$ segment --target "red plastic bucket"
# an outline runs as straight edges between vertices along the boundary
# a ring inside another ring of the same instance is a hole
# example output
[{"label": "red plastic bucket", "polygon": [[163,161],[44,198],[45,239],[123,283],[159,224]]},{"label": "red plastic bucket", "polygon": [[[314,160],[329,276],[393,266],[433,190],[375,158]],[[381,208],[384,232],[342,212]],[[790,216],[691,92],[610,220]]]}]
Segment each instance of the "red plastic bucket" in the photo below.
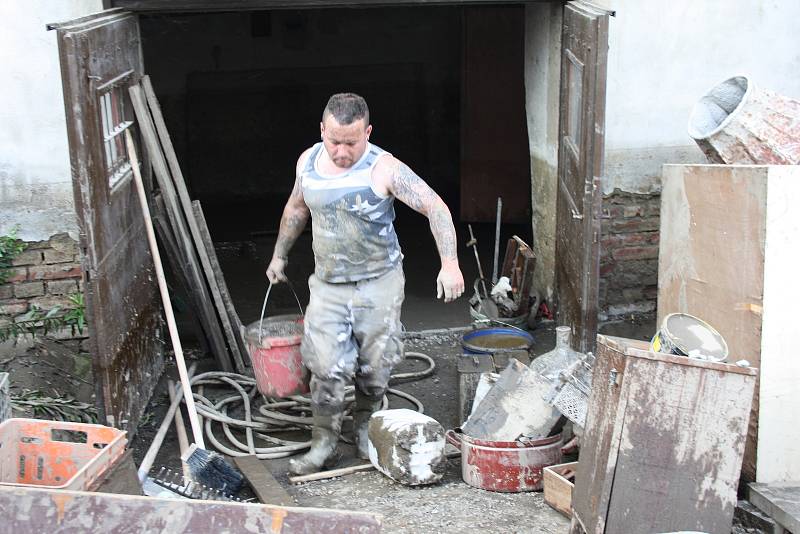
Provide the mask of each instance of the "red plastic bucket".
[{"label": "red plastic bucket", "polygon": [[260,320],[249,325],[245,331],[245,337],[259,392],[268,397],[280,398],[309,392],[310,374],[302,362],[300,347],[303,334],[303,309],[291,283],[287,284],[292,291],[300,310],[300,315],[277,315],[264,320],[264,315],[273,284],[269,284],[263,303]]},{"label": "red plastic bucket", "polygon": [[248,326],[245,336],[259,392],[268,397],[279,398],[309,392],[309,374],[302,362],[300,347],[303,329],[303,317],[299,315],[278,315],[262,321],[257,321]]},{"label": "red plastic bucket", "polygon": [[532,439],[522,439],[515,441],[495,441],[476,439],[461,433],[460,429],[446,431],[446,439],[461,450],[462,478],[467,484],[480,489],[499,492],[516,492],[539,491],[543,489],[543,467],[561,463],[563,439],[561,434],[544,438]]}]

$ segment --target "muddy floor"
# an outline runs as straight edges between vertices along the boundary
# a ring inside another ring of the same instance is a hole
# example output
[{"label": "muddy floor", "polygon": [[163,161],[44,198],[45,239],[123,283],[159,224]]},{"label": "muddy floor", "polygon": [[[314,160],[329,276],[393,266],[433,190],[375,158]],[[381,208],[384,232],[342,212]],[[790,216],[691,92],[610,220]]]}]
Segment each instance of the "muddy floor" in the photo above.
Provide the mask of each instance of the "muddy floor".
[{"label": "muddy floor", "polygon": [[[264,460],[264,464],[299,505],[361,511],[368,510],[382,516],[385,531],[403,533],[459,531],[465,532],[508,533],[514,532],[541,533],[565,532],[569,521],[547,505],[541,492],[510,494],[494,493],[470,487],[461,480],[459,458],[449,460],[446,476],[440,483],[428,487],[412,488],[401,485],[376,472],[364,472],[333,479],[291,486],[287,476],[288,458],[273,460]],[[408,333],[405,350],[426,353],[436,362],[435,374],[420,380],[391,385],[412,395],[422,402],[426,413],[440,422],[446,428],[458,427],[458,382],[457,359],[461,353],[462,329],[448,332]],[[150,421],[141,430],[133,444],[137,462],[143,454],[167,407],[166,397],[161,396],[154,399]],[[174,431],[171,429],[155,465],[179,469],[179,463]],[[535,331],[535,353],[547,352],[554,344],[554,332],[551,323]],[[341,442],[344,455],[339,467],[363,463],[355,458],[352,446]],[[417,362],[407,361],[398,366],[397,372],[418,370],[424,366]],[[407,401],[390,396],[390,408],[412,407]],[[348,438],[350,429],[346,426],[344,432]],[[201,360],[201,368],[207,365],[206,360]],[[169,368],[167,375],[173,374],[175,369]]]},{"label": "muddy floor", "polygon": [[[376,472],[363,472],[329,480],[291,485],[287,477],[288,458],[262,461],[289,494],[302,506],[371,511],[382,516],[386,532],[408,533],[429,532],[548,533],[565,532],[568,527],[568,520],[545,504],[542,492],[510,494],[495,493],[474,488],[462,482],[460,459],[449,459],[446,475],[440,483],[428,487],[412,488],[401,485]],[[457,361],[462,352],[461,341],[466,328],[406,333],[406,351],[421,352],[430,356],[437,365],[434,374],[423,379],[404,383],[392,383],[393,387],[412,395],[422,402],[425,413],[436,419],[446,428],[459,427],[458,408],[458,380]],[[148,424],[144,425],[133,444],[137,461],[141,458],[168,405],[166,397],[162,395],[154,399]],[[545,322],[532,332],[534,339],[533,354],[538,355],[552,349],[555,343],[554,322]],[[180,469],[174,432],[171,428],[155,465]],[[611,334],[623,333],[643,337],[649,332],[647,325],[617,323],[603,326]],[[354,458],[353,446],[341,442],[344,457],[338,467],[364,463]],[[425,365],[408,360],[399,365],[395,372],[419,371]],[[390,395],[390,408],[412,407],[407,401]],[[214,366],[210,360],[199,360],[200,370]],[[349,437],[350,428],[346,425],[344,429],[345,437]],[[170,366],[166,376],[174,375],[174,369]]]}]

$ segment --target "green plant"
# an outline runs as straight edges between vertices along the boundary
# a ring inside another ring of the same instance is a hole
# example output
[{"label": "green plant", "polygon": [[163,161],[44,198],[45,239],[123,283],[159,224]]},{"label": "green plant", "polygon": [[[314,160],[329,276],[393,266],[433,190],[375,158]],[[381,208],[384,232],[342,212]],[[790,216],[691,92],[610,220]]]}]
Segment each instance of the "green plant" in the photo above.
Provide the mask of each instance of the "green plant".
[{"label": "green plant", "polygon": [[85,308],[84,296],[83,293],[74,293],[68,297],[72,307],[64,313],[63,317],[65,325],[70,326],[74,335],[76,331],[82,335],[83,330],[86,325]]},{"label": "green plant", "polygon": [[62,309],[59,305],[45,311],[37,306],[32,306],[30,310],[21,316],[17,317],[14,321],[0,327],[0,342],[26,335],[33,337],[38,335],[46,336],[49,332],[70,326],[73,336],[77,333],[82,334],[86,324],[84,298],[82,293],[75,293],[68,297],[69,301],[73,308],[69,308],[62,313]]},{"label": "green plant", "polygon": [[15,226],[8,234],[0,236],[0,284],[5,284],[10,277],[11,273],[10,269],[12,265],[13,259],[20,255],[27,245],[16,236],[19,230],[19,226]]},{"label": "green plant", "polygon": [[96,407],[79,401],[69,396],[49,397],[39,390],[32,390],[24,389],[20,394],[11,396],[11,407],[18,411],[31,410],[35,418],[42,418],[62,421],[92,423],[97,423],[98,419]]}]

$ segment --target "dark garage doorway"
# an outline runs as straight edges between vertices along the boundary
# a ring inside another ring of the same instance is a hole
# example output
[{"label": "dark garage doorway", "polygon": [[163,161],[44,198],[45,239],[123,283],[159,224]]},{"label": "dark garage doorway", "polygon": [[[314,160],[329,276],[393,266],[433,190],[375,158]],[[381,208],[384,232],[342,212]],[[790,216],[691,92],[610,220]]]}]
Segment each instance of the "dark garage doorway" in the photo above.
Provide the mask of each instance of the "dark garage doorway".
[{"label": "dark garage doorway", "polygon": [[[319,140],[320,113],[329,94],[342,91],[358,92],[368,100],[374,130],[370,140],[406,162],[442,196],[452,210],[462,244],[468,239],[465,222],[476,222],[484,269],[491,268],[495,198],[491,183],[512,182],[517,213],[506,212],[504,237],[514,233],[530,240],[530,174],[524,98],[524,5],[482,7],[444,6],[284,10],[218,13],[139,14],[146,71],[151,76],[192,196],[202,202],[214,241],[238,244],[221,248],[221,262],[244,323],[257,318],[264,281],[263,272],[271,252],[283,205],[293,184],[296,159],[302,150]],[[469,322],[466,303],[446,308],[426,307],[424,313],[409,313],[409,308],[431,302],[439,260],[425,219],[404,206],[396,204],[398,232],[406,258],[407,290],[405,318],[420,317],[409,328],[452,326]],[[305,281],[313,266],[308,236],[302,237],[292,252],[292,276],[302,300],[305,296]],[[462,246],[462,267],[468,287],[477,274],[473,256]],[[291,308],[293,297],[275,294],[276,308]],[[498,176],[487,176],[487,169],[497,169]],[[507,53],[518,46],[517,55]]]}]

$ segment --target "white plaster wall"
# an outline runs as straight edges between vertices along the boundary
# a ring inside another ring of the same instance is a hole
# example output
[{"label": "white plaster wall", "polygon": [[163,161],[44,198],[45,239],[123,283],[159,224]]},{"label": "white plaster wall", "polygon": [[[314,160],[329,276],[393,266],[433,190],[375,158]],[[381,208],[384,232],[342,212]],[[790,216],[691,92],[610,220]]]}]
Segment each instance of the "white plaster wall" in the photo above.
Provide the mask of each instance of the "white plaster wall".
[{"label": "white plaster wall", "polygon": [[763,320],[762,325],[756,482],[778,483],[800,480],[800,426],[796,423],[800,408],[800,397],[797,393],[797,385],[800,380],[800,360],[796,353],[796,309],[800,296],[800,288],[796,280],[795,252],[800,234],[800,214],[797,209],[800,198],[800,166],[770,166],[768,173],[764,270]]},{"label": "white plaster wall", "polygon": [[660,191],[660,171],[662,163],[706,163],[705,158],[685,131],[693,104],[713,85],[733,75],[745,73],[758,85],[795,98],[800,98],[800,40],[797,23],[800,18],[800,3],[796,0],[595,0],[597,4],[617,11],[610,21],[606,131],[606,176],[604,192],[611,192],[615,188],[633,192]]},{"label": "white plaster wall", "polygon": [[553,299],[554,287],[556,214],[559,101],[562,5],[556,2],[545,2],[526,5],[525,50],[525,69],[526,111],[529,136],[529,146],[531,162],[531,176],[533,248],[538,261],[534,276],[534,286],[548,302]]},{"label": "white plaster wall", "polygon": [[67,231],[76,239],[78,230],[74,209],[60,72],[55,30],[48,32],[45,27],[47,23],[64,21],[102,10],[102,0],[0,0],[0,82],[2,101],[0,108],[0,234],[6,234],[16,225],[20,226],[20,237],[28,241],[44,240],[57,233]]}]

